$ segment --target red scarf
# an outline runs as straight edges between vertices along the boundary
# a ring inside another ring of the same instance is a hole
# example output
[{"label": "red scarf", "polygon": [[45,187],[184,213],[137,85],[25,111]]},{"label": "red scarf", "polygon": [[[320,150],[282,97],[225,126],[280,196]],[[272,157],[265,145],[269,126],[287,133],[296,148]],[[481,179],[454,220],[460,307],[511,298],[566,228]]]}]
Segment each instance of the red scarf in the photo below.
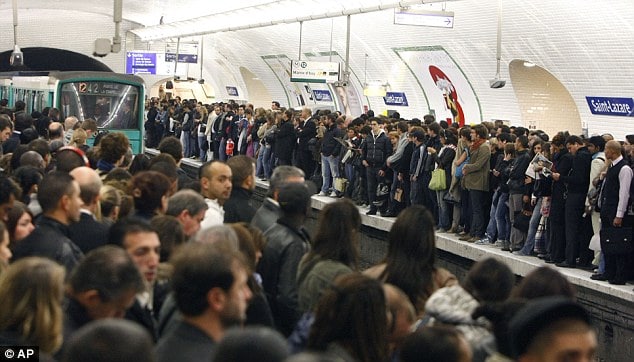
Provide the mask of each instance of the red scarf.
[{"label": "red scarf", "polygon": [[479,138],[472,142],[472,143],[470,147],[470,150],[473,152],[477,150],[486,140],[481,138]]}]

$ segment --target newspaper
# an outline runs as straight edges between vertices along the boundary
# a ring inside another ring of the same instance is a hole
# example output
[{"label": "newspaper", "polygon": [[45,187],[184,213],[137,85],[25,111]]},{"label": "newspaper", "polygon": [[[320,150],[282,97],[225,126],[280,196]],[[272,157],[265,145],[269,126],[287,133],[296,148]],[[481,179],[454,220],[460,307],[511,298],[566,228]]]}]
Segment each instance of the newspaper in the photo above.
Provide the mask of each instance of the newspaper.
[{"label": "newspaper", "polygon": [[535,155],[535,156],[527,168],[525,175],[534,179],[538,180],[544,177],[550,177],[552,170],[552,162],[543,155],[539,153]]}]

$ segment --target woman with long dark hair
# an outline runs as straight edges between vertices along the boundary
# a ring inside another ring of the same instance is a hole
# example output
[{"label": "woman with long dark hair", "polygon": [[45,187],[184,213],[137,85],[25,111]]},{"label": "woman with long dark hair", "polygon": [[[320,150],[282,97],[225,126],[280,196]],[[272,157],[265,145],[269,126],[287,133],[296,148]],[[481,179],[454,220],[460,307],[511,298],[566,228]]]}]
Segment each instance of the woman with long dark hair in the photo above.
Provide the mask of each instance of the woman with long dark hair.
[{"label": "woman with long dark hair", "polygon": [[376,362],[387,360],[387,324],[388,320],[386,301],[383,287],[379,281],[356,273],[341,276],[335,280],[334,285],[326,291],[317,306],[315,314],[315,321],[312,327],[308,343],[308,349],[324,352],[338,361]]},{"label": "woman with long dark hair", "polygon": [[414,205],[401,212],[392,227],[388,235],[388,254],[383,262],[363,272],[367,275],[398,287],[405,292],[416,309],[419,318],[423,313],[425,303],[433,292],[440,288],[457,284],[455,276],[445,269],[435,266],[436,258],[436,251],[433,215],[424,206]]},{"label": "woman with long dark hair", "polygon": [[311,251],[304,256],[298,267],[298,296],[300,309],[305,312],[313,311],[324,289],[328,287],[337,276],[358,270],[359,238],[358,232],[361,224],[361,220],[358,209],[351,201],[343,199],[329,204],[319,214],[317,232],[313,240]]}]

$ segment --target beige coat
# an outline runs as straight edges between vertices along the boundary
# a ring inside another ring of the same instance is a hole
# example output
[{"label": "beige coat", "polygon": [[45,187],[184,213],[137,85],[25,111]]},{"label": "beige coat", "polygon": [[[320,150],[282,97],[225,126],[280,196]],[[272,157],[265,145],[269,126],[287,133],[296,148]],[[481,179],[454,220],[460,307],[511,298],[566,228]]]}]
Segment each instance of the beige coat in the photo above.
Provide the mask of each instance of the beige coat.
[{"label": "beige coat", "polygon": [[491,154],[490,147],[486,141],[476,150],[471,152],[469,162],[463,167],[464,179],[463,187],[469,190],[489,191],[490,158]]}]

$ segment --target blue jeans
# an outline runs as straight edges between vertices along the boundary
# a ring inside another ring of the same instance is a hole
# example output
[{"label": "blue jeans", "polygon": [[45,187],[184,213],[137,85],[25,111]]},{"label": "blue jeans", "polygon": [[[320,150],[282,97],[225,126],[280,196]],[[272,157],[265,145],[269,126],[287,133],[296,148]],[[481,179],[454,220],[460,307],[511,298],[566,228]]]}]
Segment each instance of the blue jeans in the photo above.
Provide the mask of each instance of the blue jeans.
[{"label": "blue jeans", "polygon": [[199,157],[201,162],[205,162],[206,158],[206,155],[207,151],[203,150],[203,145],[206,141],[206,136],[202,135],[197,135],[198,142],[199,146]]},{"label": "blue jeans", "polygon": [[219,150],[218,159],[222,161],[226,161],[227,160],[226,149],[226,139],[224,138],[220,141]]},{"label": "blue jeans", "polygon": [[451,214],[453,211],[453,205],[447,203],[443,198],[447,192],[447,190],[437,190],[436,193],[436,200],[438,207],[439,217],[438,226],[443,229],[447,230],[451,228]]},{"label": "blue jeans", "polygon": [[509,199],[509,194],[501,191],[496,208],[496,212],[495,219],[496,217],[498,236],[498,240],[508,241],[510,237],[510,223],[509,208],[507,203]]},{"label": "blue jeans", "polygon": [[258,154],[256,162],[256,176],[262,178],[266,177],[265,176],[264,165],[263,161],[264,159],[264,151],[265,147],[259,147],[260,145],[258,144],[258,149],[261,148],[259,153]]},{"label": "blue jeans", "polygon": [[182,131],[181,136],[181,142],[183,145],[183,154],[186,158],[191,156],[192,149],[193,147],[190,136],[190,132],[188,131]]},{"label": "blue jeans", "polygon": [[338,156],[324,156],[322,153],[321,158],[321,166],[323,183],[322,186],[321,191],[325,193],[331,188],[333,179],[339,176],[339,170],[338,165],[340,160]]},{"label": "blue jeans", "polygon": [[498,236],[497,231],[497,222],[495,217],[496,213],[497,203],[499,199],[501,193],[498,188],[494,193],[490,210],[489,218],[489,222],[486,229],[486,236],[490,242],[495,242]]},{"label": "blue jeans", "polygon": [[419,177],[417,180],[412,180],[410,186],[411,184],[410,193],[410,204],[413,205],[418,205],[423,204],[423,196],[424,198],[423,191],[424,193],[422,181]]},{"label": "blue jeans", "polygon": [[271,146],[267,146],[269,145],[263,147],[261,151],[262,157],[262,165],[264,170],[265,178],[270,179],[272,172],[272,168],[273,170],[271,159],[273,155]]},{"label": "blue jeans", "polygon": [[520,251],[525,254],[529,254],[533,251],[535,243],[535,238],[541,217],[541,207],[543,199],[542,197],[539,197],[536,202],[529,224],[529,228],[524,246]]}]

